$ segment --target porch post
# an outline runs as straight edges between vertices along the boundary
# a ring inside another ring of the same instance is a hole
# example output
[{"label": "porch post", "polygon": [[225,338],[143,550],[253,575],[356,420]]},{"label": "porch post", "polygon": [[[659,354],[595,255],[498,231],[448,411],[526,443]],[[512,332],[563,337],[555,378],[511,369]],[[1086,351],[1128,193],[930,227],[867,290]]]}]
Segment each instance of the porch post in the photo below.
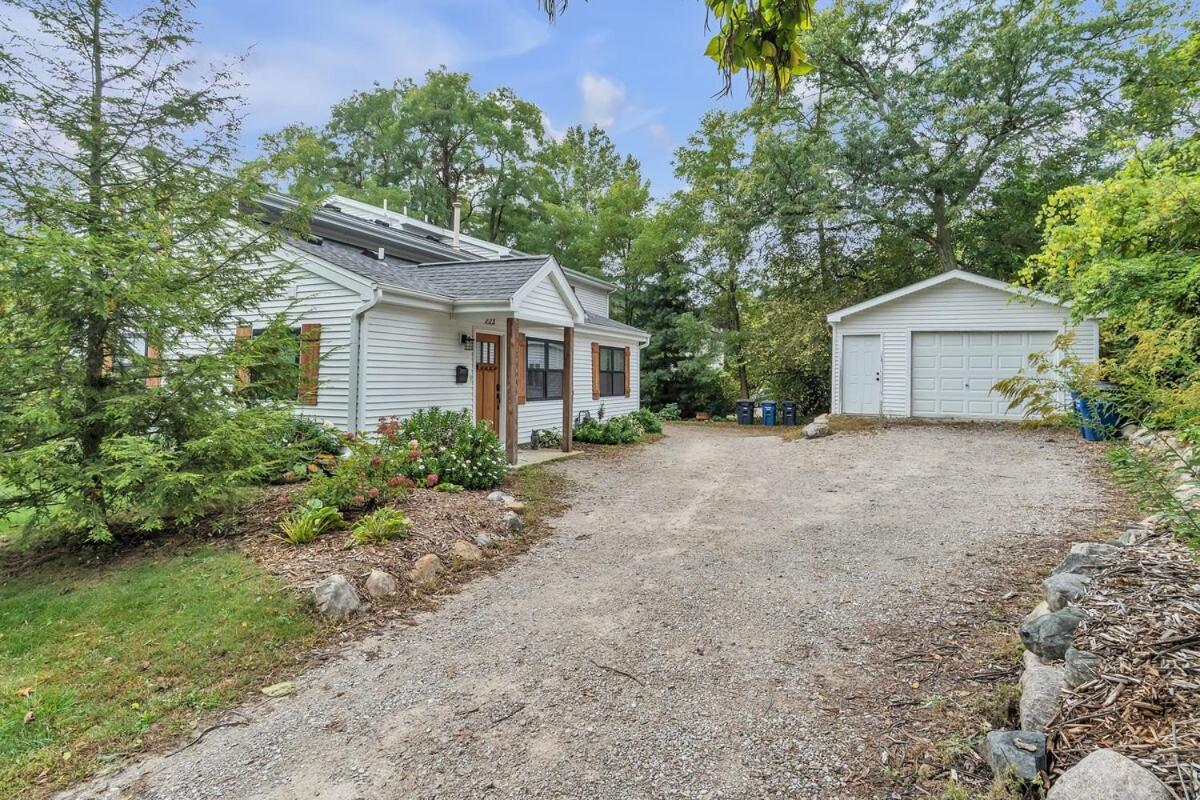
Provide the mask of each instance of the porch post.
[{"label": "porch post", "polygon": [[563,426],[561,440],[561,448],[563,452],[572,452],[573,434],[572,428],[573,414],[573,327],[568,326],[563,328]]},{"label": "porch post", "polygon": [[518,364],[519,353],[518,340],[519,332],[517,318],[509,317],[506,322],[505,413],[505,443],[508,462],[515,465],[518,459],[518,414],[519,392],[518,382],[521,371]]}]

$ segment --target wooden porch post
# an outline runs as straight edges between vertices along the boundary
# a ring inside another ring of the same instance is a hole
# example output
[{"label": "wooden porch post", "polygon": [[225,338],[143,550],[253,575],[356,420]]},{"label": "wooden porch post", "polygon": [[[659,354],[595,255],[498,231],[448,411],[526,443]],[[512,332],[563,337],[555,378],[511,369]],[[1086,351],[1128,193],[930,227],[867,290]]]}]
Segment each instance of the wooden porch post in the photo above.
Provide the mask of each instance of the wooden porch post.
[{"label": "wooden porch post", "polygon": [[505,443],[508,462],[515,465],[518,459],[518,429],[519,379],[522,372],[518,363],[519,355],[519,333],[518,322],[515,317],[509,317],[506,322],[505,397]]},{"label": "wooden porch post", "polygon": [[561,439],[561,448],[563,452],[571,452],[573,443],[572,425],[573,421],[573,327],[564,327],[563,332],[563,427]]}]

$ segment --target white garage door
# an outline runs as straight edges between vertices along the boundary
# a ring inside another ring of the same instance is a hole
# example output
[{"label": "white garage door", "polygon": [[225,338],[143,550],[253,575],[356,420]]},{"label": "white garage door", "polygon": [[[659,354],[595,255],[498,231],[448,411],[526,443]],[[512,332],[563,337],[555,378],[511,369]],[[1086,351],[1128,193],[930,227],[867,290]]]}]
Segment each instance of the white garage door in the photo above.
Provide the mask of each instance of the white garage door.
[{"label": "white garage door", "polygon": [[917,416],[940,416],[1021,419],[1021,409],[1008,410],[1008,400],[991,389],[998,380],[1014,375],[1026,364],[1029,353],[1048,350],[1056,334],[1052,331],[1020,332],[915,332],[912,336],[912,415]]}]

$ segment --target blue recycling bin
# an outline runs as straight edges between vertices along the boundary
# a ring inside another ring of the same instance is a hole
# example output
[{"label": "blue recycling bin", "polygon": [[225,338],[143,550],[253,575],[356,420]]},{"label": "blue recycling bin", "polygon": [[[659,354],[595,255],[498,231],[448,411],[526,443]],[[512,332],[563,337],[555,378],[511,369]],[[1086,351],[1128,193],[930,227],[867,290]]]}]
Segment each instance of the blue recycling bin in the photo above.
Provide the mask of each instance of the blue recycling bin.
[{"label": "blue recycling bin", "polygon": [[738,424],[743,425],[754,425],[754,411],[755,403],[751,400],[738,400],[736,406],[736,415]]},{"label": "blue recycling bin", "polygon": [[[1102,399],[1085,397],[1072,391],[1072,400],[1075,408],[1083,423],[1080,429],[1082,437],[1088,441],[1102,441],[1114,437],[1120,421],[1119,411],[1114,403]],[[1117,387],[1113,384],[1101,381],[1097,383],[1097,388],[1102,391],[1109,391]]]},{"label": "blue recycling bin", "polygon": [[776,424],[776,415],[777,405],[775,401],[761,401],[760,406],[762,413],[762,421],[764,426],[772,426]]}]

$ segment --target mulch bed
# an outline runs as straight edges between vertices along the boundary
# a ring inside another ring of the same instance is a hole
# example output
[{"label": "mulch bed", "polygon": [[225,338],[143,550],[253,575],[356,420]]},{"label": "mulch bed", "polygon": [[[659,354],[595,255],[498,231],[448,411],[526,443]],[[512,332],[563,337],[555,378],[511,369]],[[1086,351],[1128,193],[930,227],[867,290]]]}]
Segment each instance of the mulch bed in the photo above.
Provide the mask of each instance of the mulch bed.
[{"label": "mulch bed", "polygon": [[1057,718],[1051,725],[1055,776],[1098,748],[1112,748],[1152,771],[1182,799],[1200,798],[1200,568],[1195,552],[1166,533],[1124,549],[1118,563],[1095,578],[1081,605],[1089,615],[1076,634],[1075,646],[1101,656],[1099,678],[1067,692]]}]

